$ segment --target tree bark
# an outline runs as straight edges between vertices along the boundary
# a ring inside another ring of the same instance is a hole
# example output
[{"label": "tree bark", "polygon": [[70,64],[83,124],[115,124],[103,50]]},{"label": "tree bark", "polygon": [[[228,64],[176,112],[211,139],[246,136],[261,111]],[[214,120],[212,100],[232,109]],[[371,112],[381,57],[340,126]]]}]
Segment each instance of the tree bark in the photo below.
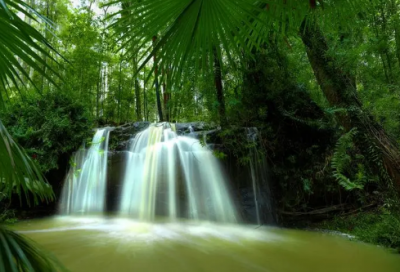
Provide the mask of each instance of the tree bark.
[{"label": "tree bark", "polygon": [[391,17],[394,18],[394,24],[393,24],[395,39],[395,47],[396,55],[398,63],[398,67],[400,67],[400,23],[399,15],[400,15],[398,11],[398,5],[396,0],[392,0],[391,3]]},{"label": "tree bark", "polygon": [[224,95],[222,82],[221,65],[220,61],[217,55],[216,49],[214,47],[214,75],[216,91],[216,95],[218,104],[218,110],[220,121],[221,128],[222,127],[226,127],[228,123],[226,116],[226,112]]},{"label": "tree bark", "polygon": [[[154,80],[156,95],[157,106],[159,118],[159,121],[162,122],[164,121],[162,109],[161,99],[160,94],[160,88],[158,80],[158,71],[156,55],[154,53],[154,63],[155,67],[154,72],[155,79]],[[155,43],[157,38],[154,35],[153,40],[153,44],[155,47]]]},{"label": "tree bark", "polygon": [[120,56],[119,71],[119,76],[118,91],[117,102],[118,100],[117,111],[117,117],[120,124],[121,121],[121,109],[122,91],[122,61],[123,63],[122,55]]},{"label": "tree bark", "polygon": [[164,80],[162,84],[163,88],[163,104],[165,116],[165,121],[170,122],[170,112],[169,105],[170,95],[168,91],[169,86],[170,86],[169,82],[165,82],[168,81],[168,71],[165,73],[163,70],[163,75],[167,78],[165,79],[164,77]]},{"label": "tree bark", "polygon": [[148,108],[147,104],[148,104],[147,98],[146,83],[146,69],[143,69],[144,74],[143,77],[144,81],[142,82],[144,83],[143,86],[143,116],[145,121],[148,121],[148,113],[147,108]]},{"label": "tree bark", "polygon": [[138,68],[137,67],[137,62],[136,58],[134,58],[132,63],[134,67],[134,74],[131,76],[135,76],[134,81],[135,94],[136,108],[136,116],[138,121],[142,121],[142,114],[141,103],[142,105],[140,91],[140,86],[137,73]]},{"label": "tree bark", "polygon": [[[348,131],[356,127],[361,136],[360,145],[367,144],[369,149],[371,145],[376,147],[379,151],[379,158],[371,162],[381,178],[385,180],[391,180],[400,193],[400,152],[395,142],[386,132],[378,122],[369,114],[363,111],[362,104],[358,98],[356,90],[356,86],[352,83],[352,77],[340,68],[337,61],[332,56],[328,55],[328,45],[322,32],[319,28],[317,24],[310,19],[308,22],[304,21],[300,30],[300,36],[306,48],[308,58],[320,87],[331,106],[348,109],[346,114],[340,113],[338,116],[339,121],[344,128]],[[383,166],[386,170],[387,174],[379,170],[379,165]],[[365,153],[369,150],[365,150],[366,146],[364,146]]]}]

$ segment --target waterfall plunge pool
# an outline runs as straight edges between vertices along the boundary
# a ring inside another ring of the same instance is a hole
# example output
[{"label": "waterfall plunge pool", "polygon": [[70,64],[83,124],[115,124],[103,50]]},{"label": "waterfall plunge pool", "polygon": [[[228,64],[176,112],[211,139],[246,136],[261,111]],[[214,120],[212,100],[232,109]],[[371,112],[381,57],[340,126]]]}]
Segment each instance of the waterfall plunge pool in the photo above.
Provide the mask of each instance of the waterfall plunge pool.
[{"label": "waterfall plunge pool", "polygon": [[279,272],[400,272],[400,256],[389,253],[379,247],[348,241],[343,238],[326,234],[247,225],[227,224],[220,224],[208,222],[203,223],[184,221],[173,223],[155,222],[149,223],[114,217],[88,217],[61,216],[52,218],[24,221],[17,224],[14,229],[33,240],[52,253],[72,272],[109,272],[113,271],[124,272],[237,272],[250,272],[254,271]]}]

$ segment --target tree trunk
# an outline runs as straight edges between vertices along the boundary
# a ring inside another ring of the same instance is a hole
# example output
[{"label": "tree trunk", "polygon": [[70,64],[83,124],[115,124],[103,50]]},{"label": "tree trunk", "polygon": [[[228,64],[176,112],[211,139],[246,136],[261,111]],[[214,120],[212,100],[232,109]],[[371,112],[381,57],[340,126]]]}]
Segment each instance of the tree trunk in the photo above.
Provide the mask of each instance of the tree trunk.
[{"label": "tree trunk", "polygon": [[117,102],[118,100],[117,111],[117,115],[118,121],[120,124],[121,120],[121,103],[122,97],[121,99],[122,93],[122,64],[123,60],[122,59],[122,55],[120,56],[119,71],[119,76],[118,91],[118,95]]},{"label": "tree trunk", "polygon": [[[42,58],[44,59],[43,70],[43,74],[41,78],[41,89],[42,93],[44,91],[45,79],[46,70],[47,60],[47,55],[44,53],[42,53]],[[46,8],[46,17],[47,19],[51,19],[50,16],[50,5],[48,0],[47,0],[45,8]],[[44,29],[44,37],[45,37],[48,42],[49,40],[48,29],[48,25],[46,24],[44,24],[45,28]],[[43,49],[48,52],[50,52],[46,49]]]},{"label": "tree trunk", "polygon": [[[160,88],[158,80],[158,71],[156,55],[154,53],[154,63],[155,67],[154,72],[155,79],[154,80],[156,94],[157,106],[159,118],[159,121],[162,122],[164,121],[162,109],[161,99],[160,94]],[[155,43],[157,38],[154,35],[153,40],[153,44],[155,47]]]},{"label": "tree trunk", "polygon": [[394,18],[394,23],[393,25],[395,37],[395,47],[396,55],[398,63],[398,67],[400,67],[400,23],[399,15],[398,10],[397,0],[392,0],[391,3],[391,17]]},{"label": "tree trunk", "polygon": [[170,93],[168,89],[169,87],[170,89],[169,75],[169,71],[168,68],[165,74],[163,70],[164,77],[165,76],[163,84],[163,102],[164,106],[165,120],[168,122],[170,122],[170,107],[169,103],[170,99]]},{"label": "tree trunk", "polygon": [[226,116],[226,112],[224,96],[223,88],[222,83],[221,64],[219,58],[217,57],[217,53],[215,47],[214,50],[214,75],[216,90],[216,94],[218,105],[218,114],[219,112],[220,123],[221,127],[226,127],[228,123]]},{"label": "tree trunk", "polygon": [[143,79],[144,79],[143,82],[143,112],[144,120],[147,121],[148,121],[147,106],[148,102],[147,99],[146,82],[146,69],[143,69],[143,74],[144,72]]},{"label": "tree trunk", "polygon": [[137,72],[138,68],[137,67],[137,62],[136,58],[134,58],[132,63],[134,67],[134,74],[131,76],[135,76],[134,81],[135,94],[136,108],[136,116],[138,121],[142,121],[142,116],[141,103],[142,105],[140,93],[140,87]]},{"label": "tree trunk", "polygon": [[[368,153],[370,148],[376,147],[378,151],[378,158],[375,157],[371,163],[383,180],[391,180],[400,192],[400,152],[393,139],[390,138],[380,124],[377,123],[371,115],[363,111],[362,104],[357,96],[356,87],[352,82],[352,77],[340,68],[334,57],[328,55],[328,45],[322,32],[314,21],[303,22],[300,31],[300,35],[303,42],[306,47],[307,54],[317,80],[324,94],[331,106],[347,109],[347,114],[342,113],[338,115],[339,123],[348,131],[356,127],[359,132],[361,140],[356,144],[365,145],[363,150]],[[381,172],[381,167],[387,170]]]}]

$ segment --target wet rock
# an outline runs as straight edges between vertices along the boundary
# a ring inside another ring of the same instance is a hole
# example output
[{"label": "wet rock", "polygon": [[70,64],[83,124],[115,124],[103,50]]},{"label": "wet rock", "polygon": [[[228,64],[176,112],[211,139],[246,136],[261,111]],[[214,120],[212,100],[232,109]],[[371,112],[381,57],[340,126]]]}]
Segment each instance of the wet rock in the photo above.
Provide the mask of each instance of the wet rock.
[{"label": "wet rock", "polygon": [[[270,225],[275,223],[272,217],[272,211],[270,205],[270,200],[267,195],[260,190],[256,192],[256,198],[252,187],[247,187],[249,188],[244,188],[239,191],[240,196],[239,201],[239,206],[241,209],[241,213],[244,221],[251,223],[269,224]],[[257,207],[259,214],[257,216]]]},{"label": "wet rock", "polygon": [[203,122],[191,122],[187,123],[176,123],[176,130],[178,135],[186,135],[190,133],[195,133],[204,132],[216,129],[218,127],[217,126]]},{"label": "wet rock", "polygon": [[131,138],[148,127],[150,124],[150,122],[135,122],[133,123],[128,123],[114,128],[110,135],[109,146],[109,150],[114,151],[124,151],[128,149]]},{"label": "wet rock", "polygon": [[107,194],[106,198],[107,202],[106,205],[107,211],[116,211],[118,207],[117,206],[120,201],[121,196],[120,192],[122,191],[122,184],[126,169],[126,163],[128,152],[126,151],[109,151],[108,156],[107,181]]}]

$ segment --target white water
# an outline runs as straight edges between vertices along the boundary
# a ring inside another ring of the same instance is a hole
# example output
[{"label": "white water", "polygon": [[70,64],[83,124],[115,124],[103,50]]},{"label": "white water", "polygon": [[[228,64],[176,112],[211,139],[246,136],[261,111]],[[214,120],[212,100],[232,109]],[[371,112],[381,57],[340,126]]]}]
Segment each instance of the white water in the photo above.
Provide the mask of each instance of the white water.
[{"label": "white water", "polygon": [[[245,129],[247,136],[248,141],[253,144],[249,148],[249,165],[251,177],[254,203],[256,212],[256,216],[257,224],[260,225],[265,221],[273,223],[274,219],[272,215],[272,209],[270,200],[270,196],[269,187],[267,184],[267,164],[264,156],[257,149],[258,144],[260,143],[260,136],[257,128],[253,127]],[[262,218],[260,210],[263,210],[264,218]],[[269,218],[265,218],[266,215]],[[264,197],[261,195],[264,194]],[[266,214],[269,213],[269,216]]]},{"label": "white water", "polygon": [[120,208],[120,214],[142,220],[151,221],[157,216],[165,216],[172,222],[180,216],[194,220],[206,220],[232,223],[237,221],[237,214],[227,189],[225,177],[222,172],[218,161],[209,149],[201,145],[197,139],[177,135],[173,126],[165,123],[152,125],[144,131],[136,135],[132,143],[127,163],[127,168],[122,190],[122,198]]},{"label": "white water", "polygon": [[[259,191],[259,186],[256,173],[256,167],[258,162],[256,160],[256,155],[257,151],[254,146],[254,148],[250,148],[250,158],[249,162],[251,174],[253,192],[254,196],[254,201],[255,205],[256,213],[257,224],[261,224],[260,216],[258,199],[257,195],[260,190]],[[247,136],[248,140],[253,143],[256,143],[257,139],[257,136],[258,132],[256,128],[246,128]]]},{"label": "white water", "polygon": [[96,131],[91,146],[88,151],[84,150],[80,150],[76,153],[72,162],[72,166],[68,174],[64,185],[60,203],[60,210],[61,214],[80,214],[101,213],[104,211],[107,173],[108,142],[110,130],[109,128],[104,128]]}]

